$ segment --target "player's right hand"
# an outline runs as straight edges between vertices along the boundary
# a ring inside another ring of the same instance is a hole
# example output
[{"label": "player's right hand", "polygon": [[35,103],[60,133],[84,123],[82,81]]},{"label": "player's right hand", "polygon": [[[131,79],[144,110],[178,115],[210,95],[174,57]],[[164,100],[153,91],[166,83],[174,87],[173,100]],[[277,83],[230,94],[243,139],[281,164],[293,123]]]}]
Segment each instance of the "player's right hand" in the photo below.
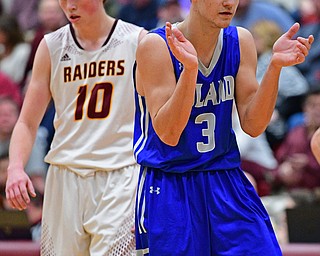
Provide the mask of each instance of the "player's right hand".
[{"label": "player's right hand", "polygon": [[35,190],[31,181],[29,177],[25,172],[24,170],[8,170],[8,174],[6,184],[6,198],[10,206],[15,209],[22,210],[26,209],[28,204],[30,203],[30,196],[35,197],[36,195]]}]

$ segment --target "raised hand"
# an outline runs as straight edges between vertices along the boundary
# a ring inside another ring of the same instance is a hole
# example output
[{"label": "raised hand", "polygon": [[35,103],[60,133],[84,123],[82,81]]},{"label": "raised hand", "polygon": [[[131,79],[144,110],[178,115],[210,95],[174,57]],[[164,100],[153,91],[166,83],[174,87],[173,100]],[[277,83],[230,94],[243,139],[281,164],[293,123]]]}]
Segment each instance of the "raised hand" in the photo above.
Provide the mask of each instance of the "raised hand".
[{"label": "raised hand", "polygon": [[195,49],[191,43],[186,39],[180,30],[176,27],[172,27],[171,23],[167,22],[166,25],[166,36],[168,43],[169,46],[172,52],[179,61],[183,64],[185,69],[191,69],[198,68],[198,62],[197,53]]},{"label": "raised hand", "polygon": [[274,64],[282,67],[295,65],[304,62],[305,58],[308,54],[314,39],[313,35],[311,35],[307,38],[299,37],[296,39],[294,39],[295,34],[297,33],[300,27],[299,23],[295,23],[291,28],[278,39],[275,43],[273,47],[273,55],[272,60]]}]

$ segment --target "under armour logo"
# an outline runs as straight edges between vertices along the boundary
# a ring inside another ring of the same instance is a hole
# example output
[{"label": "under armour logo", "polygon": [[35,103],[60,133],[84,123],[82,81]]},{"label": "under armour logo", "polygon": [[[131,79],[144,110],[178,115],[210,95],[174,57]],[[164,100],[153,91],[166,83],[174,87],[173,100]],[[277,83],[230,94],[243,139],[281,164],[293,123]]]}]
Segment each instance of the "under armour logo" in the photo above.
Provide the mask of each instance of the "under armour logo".
[{"label": "under armour logo", "polygon": [[160,187],[157,187],[155,190],[153,186],[150,186],[150,192],[151,194],[156,193],[157,195],[160,194]]},{"label": "under armour logo", "polygon": [[181,62],[179,62],[179,70],[182,70],[183,68],[183,66]]}]

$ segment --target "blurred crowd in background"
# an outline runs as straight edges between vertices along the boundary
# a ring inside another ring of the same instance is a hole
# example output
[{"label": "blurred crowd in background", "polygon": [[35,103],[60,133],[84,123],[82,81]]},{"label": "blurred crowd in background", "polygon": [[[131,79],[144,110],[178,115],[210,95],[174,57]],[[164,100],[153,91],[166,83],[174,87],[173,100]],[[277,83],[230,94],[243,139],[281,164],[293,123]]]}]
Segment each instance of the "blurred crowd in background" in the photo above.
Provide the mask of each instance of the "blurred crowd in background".
[{"label": "blurred crowd in background", "polygon": [[[257,78],[261,80],[272,53],[272,47],[275,41],[297,21],[302,25],[297,35],[306,37],[310,34],[314,35],[315,41],[309,55],[304,63],[297,66],[284,68],[281,75],[279,85],[279,94],[273,117],[266,131],[259,137],[253,138],[243,133],[240,127],[235,110],[234,125],[242,158],[242,167],[254,185],[271,215],[280,243],[288,242],[287,229],[284,214],[286,208],[309,204],[320,204],[320,167],[311,152],[310,145],[311,136],[320,125],[320,0],[239,0],[238,10],[231,25],[243,26],[252,32],[256,45],[258,61]],[[0,208],[5,211],[10,210],[6,204],[4,192],[8,159],[8,150],[11,134],[20,110],[28,84],[36,49],[44,35],[66,24],[67,20],[60,8],[58,0],[1,0],[0,5],[0,187],[1,191]],[[108,0],[105,5],[106,11],[112,16],[144,27],[148,30],[164,25],[166,21],[179,22],[187,15],[191,0]],[[55,113],[54,106],[50,104],[40,126],[29,163],[26,169],[36,188],[38,196],[25,211],[32,228],[33,240],[40,239],[41,209],[47,166],[43,159],[49,148],[54,132],[52,121]],[[0,238],[7,238],[0,233]]]}]

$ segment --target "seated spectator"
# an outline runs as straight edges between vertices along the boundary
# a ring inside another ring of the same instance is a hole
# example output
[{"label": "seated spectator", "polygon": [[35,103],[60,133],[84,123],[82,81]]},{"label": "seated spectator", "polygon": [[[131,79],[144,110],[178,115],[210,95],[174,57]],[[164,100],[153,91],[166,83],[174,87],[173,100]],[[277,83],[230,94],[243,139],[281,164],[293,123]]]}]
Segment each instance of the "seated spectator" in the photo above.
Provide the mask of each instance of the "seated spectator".
[{"label": "seated spectator", "polygon": [[257,22],[263,20],[269,20],[274,22],[280,26],[282,33],[286,32],[294,23],[294,20],[288,12],[282,8],[275,4],[270,2],[265,1],[253,0],[239,0],[239,4],[235,15],[230,25],[235,25],[243,27],[249,29]]},{"label": "seated spectator", "polygon": [[0,18],[0,70],[8,76],[16,83],[20,85],[24,77],[25,68],[30,54],[30,44],[25,42],[24,39],[23,34],[16,20],[13,16],[2,15]]},{"label": "seated spectator", "polygon": [[297,126],[288,132],[287,136],[280,146],[276,153],[276,157],[279,163],[279,167],[277,168],[275,178],[276,176],[275,184],[278,188],[287,190],[298,189],[312,189],[320,187],[320,166],[313,154],[310,145],[311,139],[316,130],[320,127],[320,89],[316,90],[310,91],[305,98],[303,105],[304,120],[304,124]]},{"label": "seated spectator", "polygon": [[32,32],[32,31],[38,24],[38,15],[37,17],[38,4],[39,0],[12,0],[11,7],[9,14],[13,16],[17,19],[20,29],[25,32]]},{"label": "seated spectator", "polygon": [[8,97],[12,98],[20,107],[22,105],[23,97],[19,85],[12,81],[7,75],[0,71],[0,97]]}]

